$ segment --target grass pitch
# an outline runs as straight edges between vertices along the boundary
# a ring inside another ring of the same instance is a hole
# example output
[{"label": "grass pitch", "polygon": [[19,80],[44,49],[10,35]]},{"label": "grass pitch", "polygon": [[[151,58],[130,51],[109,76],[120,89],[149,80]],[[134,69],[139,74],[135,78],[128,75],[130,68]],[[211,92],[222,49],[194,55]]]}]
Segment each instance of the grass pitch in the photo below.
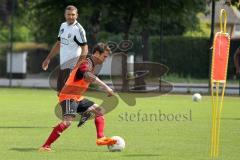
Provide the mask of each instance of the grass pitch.
[{"label": "grass pitch", "polygon": [[[1,139],[0,148],[0,158],[6,160],[20,160],[18,159],[44,160],[48,159],[55,160],[64,160],[68,159],[75,160],[115,159],[132,160],[146,159],[151,160],[206,160],[210,159],[209,150],[210,152],[211,108],[211,97],[204,96],[201,102],[197,103],[191,101],[191,95],[167,95],[155,97],[142,98],[138,98],[136,105],[131,107],[119,98],[119,102],[117,108],[105,116],[106,122],[105,134],[109,136],[117,135],[123,137],[126,142],[126,147],[124,151],[115,153],[108,152],[107,147],[99,147],[95,145],[96,135],[94,122],[92,120],[87,122],[82,128],[76,128],[77,122],[73,123],[69,129],[65,131],[52,147],[55,152],[49,153],[41,153],[36,150],[43,144],[48,135],[59,120],[54,114],[54,110],[57,100],[56,93],[51,90],[27,89],[14,89],[0,88],[0,114],[0,135]],[[225,160],[238,160],[240,155],[240,135],[240,97],[225,97],[223,111],[221,121],[220,159]],[[136,94],[128,94],[129,99],[133,98]],[[99,103],[100,99],[89,98]],[[103,94],[105,93],[93,92],[90,94]]]}]

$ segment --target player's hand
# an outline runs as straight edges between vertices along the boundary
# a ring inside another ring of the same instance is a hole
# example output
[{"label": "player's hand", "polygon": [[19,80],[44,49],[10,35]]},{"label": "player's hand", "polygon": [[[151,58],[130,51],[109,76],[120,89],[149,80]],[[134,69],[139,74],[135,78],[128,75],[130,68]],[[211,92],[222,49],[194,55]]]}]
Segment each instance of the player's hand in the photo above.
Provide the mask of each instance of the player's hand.
[{"label": "player's hand", "polygon": [[42,64],[42,68],[43,70],[47,70],[48,68],[49,62],[50,64],[50,59],[46,58],[43,62]]},{"label": "player's hand", "polygon": [[109,87],[108,86],[107,91],[108,97],[114,96],[115,95],[113,90]]}]

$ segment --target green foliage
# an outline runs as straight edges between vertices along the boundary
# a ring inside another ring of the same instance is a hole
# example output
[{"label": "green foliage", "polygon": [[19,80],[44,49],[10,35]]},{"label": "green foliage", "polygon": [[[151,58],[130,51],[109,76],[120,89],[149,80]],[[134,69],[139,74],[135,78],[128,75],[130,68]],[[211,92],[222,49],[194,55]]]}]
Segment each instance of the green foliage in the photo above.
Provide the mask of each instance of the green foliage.
[{"label": "green foliage", "polygon": [[[24,12],[26,15],[27,19],[31,19],[31,21],[28,25],[29,29],[30,27],[34,36],[36,41],[38,42],[42,42],[50,44],[54,43],[57,39],[57,37],[61,23],[65,21],[64,18],[64,11],[66,6],[71,4],[76,6],[80,15],[79,20],[80,18],[80,23],[86,20],[82,19],[82,15],[81,11],[84,10],[87,14],[88,12],[83,8],[87,6],[87,2],[81,1],[81,3],[80,4],[78,0],[70,0],[66,1],[62,0],[61,1],[57,0],[43,0],[39,1],[33,1],[29,2],[28,10]],[[86,29],[85,25],[84,26]]]},{"label": "green foliage", "polygon": [[107,32],[106,32],[102,31],[104,32],[99,32],[98,37],[98,39],[97,40],[102,42],[106,42],[111,41],[119,43],[122,39],[122,34],[115,34]]},{"label": "green foliage", "polygon": [[1,34],[0,38],[0,42],[7,42],[9,38],[9,29],[6,27],[1,27],[0,32],[0,36]]},{"label": "green foliage", "polygon": [[[161,46],[159,37],[153,36],[150,39],[151,57],[152,57],[151,61],[155,62],[159,62],[164,64],[168,66],[170,70],[169,71],[170,74],[174,74],[180,77],[187,78],[185,77],[202,78],[208,78],[209,70],[209,53],[210,55],[209,39],[206,37],[198,37],[176,36],[172,36],[164,37],[162,43],[162,54],[161,51]],[[129,51],[137,55],[142,55],[142,44],[140,36],[131,36],[129,37],[133,44],[133,48]],[[121,41],[121,35],[117,35],[111,34],[105,32],[101,32],[99,35],[99,41],[105,40],[105,42],[109,41],[113,41],[117,43]],[[229,63],[229,71],[233,68],[231,63]],[[233,72],[228,72],[231,74]]]},{"label": "green foliage", "polygon": [[[131,52],[136,54],[150,53],[144,50],[144,46],[149,43],[153,61],[162,62],[170,66],[170,72],[178,74],[185,77],[187,76],[204,77],[208,76],[208,54],[209,52],[207,38],[193,38],[194,36],[207,35],[207,26],[200,23],[197,14],[205,10],[206,0],[154,0],[134,1],[124,0],[120,2],[113,0],[82,0],[79,4],[79,0],[52,0],[30,1],[25,5],[24,0],[19,0],[16,9],[15,19],[14,42],[21,41],[21,42],[32,41],[41,42],[51,44],[56,41],[59,27],[61,23],[65,21],[63,16],[65,7],[70,4],[75,5],[79,11],[79,21],[87,31],[87,37],[90,43],[93,34],[91,28],[98,20],[100,21],[100,31],[96,33],[97,41],[113,41],[118,43],[126,37],[133,41],[134,45]],[[186,37],[168,37],[163,39],[163,53],[160,52],[160,42],[159,38],[152,38],[148,43],[148,36],[143,36],[143,31],[147,31],[150,37],[162,35],[167,36],[183,35]],[[9,38],[9,28],[6,23],[0,30],[0,42],[7,42]],[[94,18],[94,14],[98,13],[99,10],[102,13],[100,19]],[[8,19],[10,14],[8,13]],[[28,49],[23,47],[22,49]]]},{"label": "green foliage", "polygon": [[[65,7],[70,4],[76,5],[79,10],[80,16],[79,21],[87,31],[91,32],[90,27],[94,23],[92,17],[97,10],[101,10],[101,31],[105,31],[117,34],[126,32],[129,27],[130,34],[140,34],[147,23],[149,26],[150,35],[160,34],[160,23],[163,23],[163,35],[181,35],[190,28],[192,30],[196,29],[198,25],[197,13],[205,10],[205,0],[181,0],[177,1],[173,0],[166,0],[160,1],[156,0],[132,1],[124,0],[120,2],[113,0],[109,0],[105,1],[101,0],[98,1],[94,0],[82,0],[80,4],[77,0],[70,0],[66,1],[62,0],[43,0],[39,1],[29,1],[27,7],[24,7],[23,2],[20,2],[18,12],[21,12],[23,20],[27,22],[26,26],[30,29],[36,41],[41,42],[53,43],[56,39],[59,27],[59,26],[64,20],[64,15],[63,17]],[[149,2],[150,8],[146,7]]]},{"label": "green foliage", "polygon": [[[29,21],[27,18],[25,13],[29,11],[28,10],[25,5],[26,1],[27,0],[14,0],[10,1],[6,0],[2,0],[0,4],[0,26],[1,24],[0,33],[0,42],[8,42],[10,38],[10,30],[12,23],[13,25],[13,41],[16,42],[22,42],[31,41],[35,38],[33,38],[33,33],[31,29],[27,27],[27,25]],[[14,11],[12,11],[12,6],[13,2],[15,4],[14,7]],[[12,15],[13,17],[14,15],[13,22],[11,22]]]},{"label": "green foliage", "polygon": [[[151,34],[155,33],[160,34],[161,32],[161,25],[162,27],[162,31],[163,35],[181,35],[185,32],[189,30],[196,30],[199,24],[199,20],[197,16],[198,12],[204,12],[206,4],[206,1],[202,0],[167,0],[155,1],[153,0],[152,2],[149,19],[146,16],[146,10],[141,10],[139,15],[138,16],[138,20],[141,28],[142,27],[147,23],[149,23],[150,31]],[[142,7],[144,7],[145,3],[144,4],[143,2]]]},{"label": "green foliage", "polygon": [[[91,26],[97,19],[92,18],[97,10],[101,11],[101,31],[105,31],[116,34],[127,32],[129,26],[129,35],[140,34],[143,28],[149,25],[150,35],[160,34],[160,25],[163,24],[163,35],[180,35],[189,29],[192,30],[196,29],[198,25],[198,18],[196,17],[196,13],[204,11],[205,4],[205,0],[164,0],[160,1],[156,0],[132,1],[124,0],[120,2],[113,0],[109,0],[105,1],[101,0],[98,1],[94,0],[82,0],[79,4],[79,0],[50,0],[32,1],[18,0],[15,9],[15,36],[14,41],[29,41],[34,40],[38,42],[51,43],[55,42],[58,32],[59,26],[64,20],[64,10],[67,5],[72,4],[76,6],[79,10],[80,15],[79,20],[87,31],[87,35],[91,35]],[[9,20],[11,13],[6,8],[11,8],[11,4],[4,0],[4,3],[0,4],[5,9],[2,15],[6,15],[1,19],[6,24],[10,22]],[[0,40],[6,42],[8,39],[8,28],[1,28],[0,32],[3,36]],[[145,6],[150,3],[149,7]],[[90,40],[91,36],[87,38]],[[4,21],[3,18],[7,19]]]},{"label": "green foliage", "polygon": [[14,29],[14,36],[13,34],[14,38],[14,41],[17,42],[28,42],[33,40],[33,37],[30,29],[23,25],[21,26],[20,24],[18,27],[17,25]]},{"label": "green foliage", "polygon": [[[22,24],[17,23],[14,28],[13,35],[13,41],[16,42],[28,42],[33,40],[33,37],[30,29],[25,26],[21,25]],[[0,29],[0,42],[7,42],[9,41],[9,37],[10,31],[9,27],[5,26]]]},{"label": "green foliage", "polygon": [[209,24],[205,22],[201,22],[199,26],[199,29],[197,30],[189,30],[183,34],[184,36],[193,37],[209,37],[210,33],[210,29]]}]

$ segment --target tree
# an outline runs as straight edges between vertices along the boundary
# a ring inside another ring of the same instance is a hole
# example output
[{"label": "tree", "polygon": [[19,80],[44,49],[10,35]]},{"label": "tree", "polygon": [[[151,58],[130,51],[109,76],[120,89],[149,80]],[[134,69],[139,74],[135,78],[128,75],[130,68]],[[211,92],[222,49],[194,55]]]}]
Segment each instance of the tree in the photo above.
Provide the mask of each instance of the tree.
[{"label": "tree", "polygon": [[[43,42],[52,43],[56,41],[56,36],[58,32],[59,26],[64,20],[64,10],[66,6],[71,4],[76,6],[79,10],[80,16],[80,22],[87,31],[87,37],[91,45],[94,45],[99,31],[104,30],[113,33],[123,33],[123,39],[128,40],[131,34],[141,35],[142,41],[143,60],[150,60],[149,41],[150,35],[158,35],[162,32],[162,36],[167,35],[181,35],[190,28],[193,29],[198,27],[198,19],[196,15],[199,12],[204,11],[206,1],[204,0],[160,0],[144,0],[140,1],[134,0],[131,1],[127,0],[118,1],[114,0],[81,0],[79,3],[79,0],[37,0],[35,1],[28,1],[28,10],[22,10],[21,14],[25,14],[26,24],[31,30],[37,42]],[[123,75],[127,73],[126,56],[123,59]],[[126,76],[122,76],[125,77],[123,80],[124,91],[128,91],[128,83]],[[159,30],[161,24],[164,31]],[[24,0],[18,0],[21,2]]]},{"label": "tree", "polygon": [[[191,30],[198,25],[198,19],[196,15],[199,12],[204,11],[206,4],[205,0],[177,0],[179,1],[171,0],[161,0],[163,1],[155,0],[133,1],[128,1],[124,0],[120,3],[116,1],[112,0],[108,0],[106,7],[108,12],[107,21],[107,26],[111,25],[110,32],[112,28],[117,29],[112,31],[116,33],[120,32],[124,33],[123,39],[129,39],[129,34],[131,30],[131,26],[134,20],[136,20],[137,24],[136,26],[141,29],[135,30],[141,35],[142,39],[142,44],[143,60],[148,62],[149,58],[149,35],[151,34],[151,30],[158,30],[160,22],[163,22],[166,30],[165,34],[168,35],[174,34],[173,35],[179,34],[180,35],[184,33],[184,31],[191,27]],[[126,56],[124,56],[123,61],[122,75],[127,75],[127,69]],[[123,91],[128,91],[128,82],[125,76],[123,76]],[[164,8],[164,19],[159,19],[162,8]],[[154,22],[156,24],[151,26],[150,22]],[[172,30],[178,31],[176,32]]]},{"label": "tree", "polygon": [[67,0],[69,1],[61,0],[41,0],[37,1],[33,1],[29,2],[30,4],[30,12],[28,12],[28,15],[31,19],[33,27],[33,31],[37,41],[41,42],[54,43],[56,40],[56,36],[58,32],[59,26],[61,23],[65,21],[64,16],[64,10],[67,5],[73,5],[78,8],[79,16],[79,21],[83,26],[87,32],[87,38],[89,42],[90,47],[96,43],[96,38],[100,28],[101,14],[101,6],[100,1],[94,0],[81,0],[79,3],[79,0]]},{"label": "tree", "polygon": [[14,24],[13,29],[13,33],[14,35],[12,40],[15,41],[25,41],[29,40],[31,36],[28,35],[30,31],[30,30],[27,29],[25,23],[25,16],[24,11],[26,10],[27,4],[27,0],[1,0],[2,3],[0,3],[0,25],[2,26],[0,30],[1,37],[0,40],[4,42],[10,41],[9,40],[9,35],[10,29],[12,24]]}]

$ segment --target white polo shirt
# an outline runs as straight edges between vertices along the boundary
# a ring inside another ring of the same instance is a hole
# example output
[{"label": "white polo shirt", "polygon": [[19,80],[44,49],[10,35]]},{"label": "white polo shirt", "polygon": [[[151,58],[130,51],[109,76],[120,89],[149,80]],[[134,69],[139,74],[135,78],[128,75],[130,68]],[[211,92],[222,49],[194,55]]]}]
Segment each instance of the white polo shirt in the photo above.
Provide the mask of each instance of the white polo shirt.
[{"label": "white polo shirt", "polygon": [[59,39],[61,43],[60,48],[60,61],[61,69],[69,68],[73,68],[75,65],[78,59],[78,58],[81,54],[81,48],[80,46],[84,45],[87,43],[86,34],[84,29],[76,20],[73,24],[69,25],[68,24],[67,22],[62,23],[60,29],[59,28],[58,41]]}]

